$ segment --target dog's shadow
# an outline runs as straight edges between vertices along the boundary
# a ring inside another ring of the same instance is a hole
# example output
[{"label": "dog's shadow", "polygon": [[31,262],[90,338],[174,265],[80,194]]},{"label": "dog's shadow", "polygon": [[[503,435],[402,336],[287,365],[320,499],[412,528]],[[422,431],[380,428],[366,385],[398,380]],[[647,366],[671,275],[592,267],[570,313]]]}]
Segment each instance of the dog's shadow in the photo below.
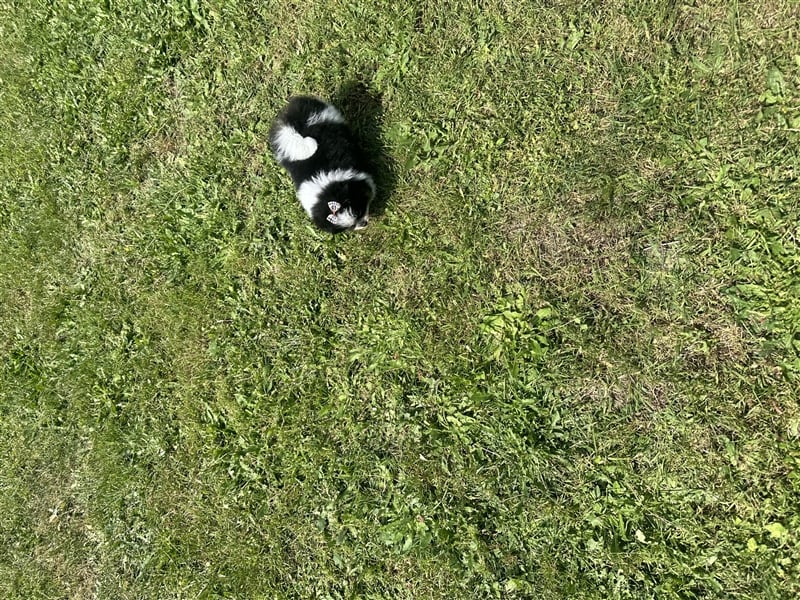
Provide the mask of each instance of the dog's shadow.
[{"label": "dog's shadow", "polygon": [[376,195],[370,209],[371,215],[382,215],[388,203],[393,196],[397,181],[396,163],[388,154],[382,134],[383,118],[383,109],[380,95],[372,91],[360,81],[350,81],[341,87],[334,98],[334,104],[339,107],[351,126],[373,170],[376,186]]}]

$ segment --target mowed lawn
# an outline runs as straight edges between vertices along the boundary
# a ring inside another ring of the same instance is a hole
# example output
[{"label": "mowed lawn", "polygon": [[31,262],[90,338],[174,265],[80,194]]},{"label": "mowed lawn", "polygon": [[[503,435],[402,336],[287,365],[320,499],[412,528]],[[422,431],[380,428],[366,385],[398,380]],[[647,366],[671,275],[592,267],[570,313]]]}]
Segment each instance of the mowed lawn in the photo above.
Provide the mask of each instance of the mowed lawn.
[{"label": "mowed lawn", "polygon": [[[793,598],[800,594],[800,7],[796,0],[368,1],[0,1],[0,595],[3,599],[340,598],[428,599]],[[366,230],[333,238],[312,228],[266,144],[271,119],[292,93],[312,93],[338,101],[375,157],[380,190],[374,218]]]}]

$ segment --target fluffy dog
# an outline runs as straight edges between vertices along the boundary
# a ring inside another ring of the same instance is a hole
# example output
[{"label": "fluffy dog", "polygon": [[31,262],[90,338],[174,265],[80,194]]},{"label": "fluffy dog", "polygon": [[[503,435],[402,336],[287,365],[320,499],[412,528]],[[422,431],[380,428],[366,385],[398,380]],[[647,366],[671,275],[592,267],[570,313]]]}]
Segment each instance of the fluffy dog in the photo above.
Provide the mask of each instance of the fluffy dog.
[{"label": "fluffy dog", "polygon": [[313,222],[320,228],[331,233],[364,228],[368,221],[369,206],[375,195],[375,184],[364,156],[357,143],[354,134],[337,108],[321,99],[305,96],[292,97],[288,105],[276,118],[270,133],[270,142],[277,161],[287,170],[293,181],[299,201]]}]

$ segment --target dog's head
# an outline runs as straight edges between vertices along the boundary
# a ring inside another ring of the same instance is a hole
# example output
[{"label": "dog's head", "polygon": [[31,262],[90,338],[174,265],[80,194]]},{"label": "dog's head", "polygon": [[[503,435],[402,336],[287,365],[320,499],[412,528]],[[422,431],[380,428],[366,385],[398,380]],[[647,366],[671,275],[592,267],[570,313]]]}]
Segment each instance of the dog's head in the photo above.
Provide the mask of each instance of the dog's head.
[{"label": "dog's head", "polygon": [[[303,189],[303,184],[298,192],[304,205],[308,204],[310,208],[309,214],[317,226],[326,231],[334,233],[363,228],[367,225],[369,218],[369,207],[374,197],[375,187],[371,177],[363,173],[355,172],[343,172],[334,177],[326,177],[327,181],[317,181],[313,189]],[[304,194],[310,196],[313,191],[313,202],[308,202],[312,198],[303,198]]]}]

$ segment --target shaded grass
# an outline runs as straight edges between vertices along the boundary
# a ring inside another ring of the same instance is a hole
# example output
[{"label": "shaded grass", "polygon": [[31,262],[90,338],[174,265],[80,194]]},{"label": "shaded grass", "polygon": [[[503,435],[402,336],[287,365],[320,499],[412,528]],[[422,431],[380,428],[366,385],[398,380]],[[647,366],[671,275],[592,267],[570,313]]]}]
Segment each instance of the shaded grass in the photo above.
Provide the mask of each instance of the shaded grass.
[{"label": "shaded grass", "polygon": [[[797,5],[791,2],[622,3],[337,3],[69,3],[3,5],[0,240],[1,472],[0,587],[5,597],[434,597],[633,598],[789,597],[797,590],[798,464],[797,144],[798,114]],[[383,152],[384,213],[359,235],[328,238],[311,229],[294,203],[289,182],[267,154],[268,122],[290,92],[350,98],[362,132]]]}]

